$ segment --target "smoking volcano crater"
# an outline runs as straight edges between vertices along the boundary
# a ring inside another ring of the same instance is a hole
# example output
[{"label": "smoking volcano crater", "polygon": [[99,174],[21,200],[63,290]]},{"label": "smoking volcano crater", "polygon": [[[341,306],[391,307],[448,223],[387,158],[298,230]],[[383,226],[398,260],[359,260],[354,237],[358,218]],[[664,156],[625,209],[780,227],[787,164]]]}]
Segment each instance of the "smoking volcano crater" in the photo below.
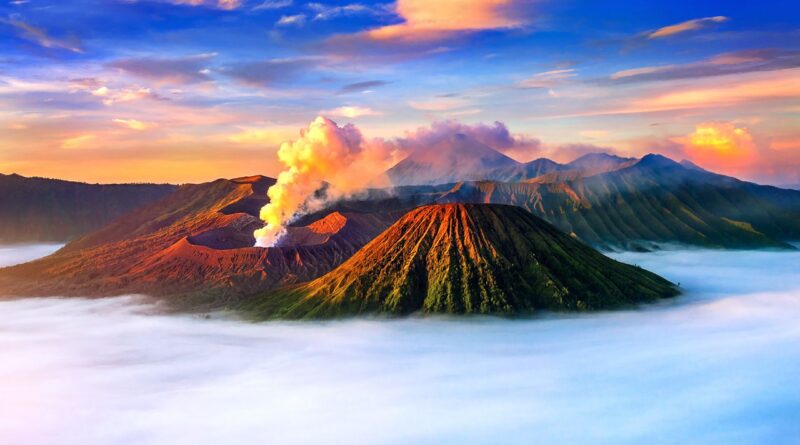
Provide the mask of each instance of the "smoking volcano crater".
[{"label": "smoking volcano crater", "polygon": [[181,308],[202,310],[227,306],[240,297],[277,286],[305,281],[318,277],[341,263],[392,223],[400,214],[389,212],[380,215],[351,212],[330,212],[318,214],[308,222],[288,227],[280,246],[269,248],[254,247],[255,240],[253,232],[264,224],[257,215],[268,199],[265,191],[276,181],[263,175],[227,180],[223,179],[203,184],[181,186],[175,193],[115,221],[101,230],[74,241],[49,257],[0,271],[0,292],[5,295],[35,295],[106,296],[139,293],[162,297]]}]

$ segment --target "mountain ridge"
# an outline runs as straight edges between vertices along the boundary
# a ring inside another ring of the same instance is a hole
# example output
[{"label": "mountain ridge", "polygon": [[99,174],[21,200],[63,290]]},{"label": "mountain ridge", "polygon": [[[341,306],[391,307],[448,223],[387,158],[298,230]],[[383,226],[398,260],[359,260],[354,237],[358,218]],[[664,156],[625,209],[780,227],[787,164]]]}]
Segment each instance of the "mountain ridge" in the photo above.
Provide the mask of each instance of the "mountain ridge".
[{"label": "mountain ridge", "polygon": [[95,184],[37,177],[27,177],[16,174],[5,175],[0,173],[0,242],[11,243],[36,242],[61,242],[71,240],[95,230],[137,208],[155,201],[175,191],[177,186],[169,184]]},{"label": "mountain ridge", "polygon": [[[274,182],[273,178],[256,177],[246,180],[241,178],[181,186],[176,192],[67,245],[54,254],[36,261],[0,270],[0,295],[36,295],[101,296],[139,293],[164,297],[177,304],[185,297],[197,304],[197,298],[202,298],[202,305],[216,307],[242,295],[284,284],[313,279],[339,264],[396,219],[390,211],[384,217],[346,212],[338,216],[344,222],[326,227],[325,240],[275,248],[255,248],[253,231],[264,223],[250,212],[235,212],[230,209],[248,209],[252,199],[262,199],[261,192]],[[291,227],[290,231],[303,230],[303,227]]]},{"label": "mountain ridge", "polygon": [[649,272],[611,260],[519,207],[493,204],[435,204],[412,210],[334,270],[308,283],[248,300],[243,306],[259,318],[328,318],[379,313],[394,315],[406,315],[417,312],[425,313],[523,315],[542,310],[595,310],[615,308],[677,295],[677,290],[671,283]]},{"label": "mountain ridge", "polygon": [[586,176],[568,170],[548,173],[524,182],[508,183],[501,181],[463,181],[437,185],[396,187],[388,191],[373,190],[369,199],[338,203],[331,207],[359,211],[375,211],[409,209],[420,205],[451,202],[512,204],[522,207],[591,245],[603,249],[652,249],[658,244],[674,243],[716,248],[769,248],[794,249],[789,242],[800,239],[800,192],[752,183],[683,165],[661,155],[649,154],[637,160],[622,159],[617,168],[603,173]]},{"label": "mountain ridge", "polygon": [[0,287],[6,295],[73,295],[94,296],[127,293],[145,293],[162,296],[206,293],[205,305],[226,304],[250,293],[315,279],[347,260],[351,255],[412,209],[429,204],[505,204],[518,206],[556,226],[561,231],[593,247],[609,250],[625,249],[648,250],[675,243],[716,248],[794,248],[787,242],[800,239],[800,192],[755,184],[685,166],[661,156],[646,156],[634,163],[621,159],[617,170],[568,180],[519,182],[475,181],[369,190],[355,198],[336,202],[320,212],[302,216],[287,228],[287,237],[278,247],[269,249],[254,248],[253,231],[264,223],[256,216],[274,179],[258,176],[183,185],[174,192],[66,245],[58,253],[28,264],[0,270]]},{"label": "mountain ridge", "polygon": [[456,134],[441,139],[422,149],[414,150],[405,158],[386,171],[385,175],[393,185],[415,185],[447,182],[453,180],[461,180],[475,176],[477,180],[485,171],[503,168],[517,167],[521,164],[513,159],[465,134]]}]

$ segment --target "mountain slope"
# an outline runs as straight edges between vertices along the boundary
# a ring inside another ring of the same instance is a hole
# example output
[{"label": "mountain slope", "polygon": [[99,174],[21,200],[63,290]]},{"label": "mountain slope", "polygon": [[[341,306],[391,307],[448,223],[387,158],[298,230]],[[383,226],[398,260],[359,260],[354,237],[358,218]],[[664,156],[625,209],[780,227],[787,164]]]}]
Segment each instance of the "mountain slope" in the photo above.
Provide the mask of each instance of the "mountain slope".
[{"label": "mountain slope", "polygon": [[458,134],[442,139],[431,146],[414,152],[394,166],[386,171],[386,175],[393,185],[418,185],[440,183],[455,182],[467,179],[484,179],[486,171],[504,168],[510,168],[520,165],[518,162],[464,134]]},{"label": "mountain slope", "polygon": [[396,186],[409,185],[426,185],[441,184],[475,180],[484,180],[504,182],[525,182],[548,183],[579,179],[624,168],[639,161],[635,158],[627,158],[601,153],[592,153],[582,156],[567,164],[560,164],[546,158],[541,158],[525,163],[520,163],[464,135],[455,135],[432,146],[415,152],[385,173],[391,183]]},{"label": "mountain slope", "polygon": [[615,170],[627,165],[636,160],[635,158],[625,158],[618,156],[605,153],[589,153],[574,160],[565,165],[566,169],[573,170],[578,170],[583,172],[588,176]]},{"label": "mountain slope", "polygon": [[99,228],[130,211],[159,199],[175,191],[177,186],[165,184],[92,184],[41,178],[28,178],[17,175],[0,175],[0,243],[40,242],[45,241],[65,241],[76,238]]},{"label": "mountain slope", "polygon": [[[607,233],[602,238],[613,239],[618,243],[635,237],[663,242],[683,242],[700,245],[742,248],[771,247],[786,248],[791,247],[784,241],[800,239],[800,194],[741,181],[701,170],[685,167],[661,155],[647,155],[634,165],[617,171],[592,177],[571,185],[590,205],[578,212],[585,225]],[[593,235],[585,233],[589,240]]]},{"label": "mountain slope", "polygon": [[392,223],[399,215],[388,213],[381,216],[344,212],[330,215],[305,227],[291,227],[290,232],[300,234],[293,244],[268,249],[254,247],[253,231],[263,224],[257,217],[259,204],[266,202],[265,191],[275,180],[257,176],[180,187],[178,191],[157,202],[132,213],[93,233],[71,243],[55,254],[34,262],[0,270],[0,295],[55,295],[100,296],[141,293],[157,296],[205,295],[203,304],[221,305],[242,295],[271,288],[280,285],[313,279],[331,270]]},{"label": "mountain slope", "polygon": [[611,260],[519,207],[496,205],[451,204],[426,206],[411,211],[339,267],[312,282],[248,302],[245,306],[260,317],[303,318],[332,317],[370,313],[408,314],[420,311],[428,313],[524,314],[539,310],[593,310],[613,308],[672,296],[678,293],[672,284],[652,273]]},{"label": "mountain slope", "polygon": [[522,164],[490,170],[481,179],[492,180],[504,182],[520,182],[547,174],[567,170],[566,166],[545,158],[540,158],[535,160]]},{"label": "mountain slope", "polygon": [[750,183],[681,164],[659,155],[648,155],[634,162],[620,157],[615,168],[610,171],[589,176],[569,176],[573,169],[549,173],[525,182],[470,181],[438,185],[394,188],[391,193],[373,190],[368,199],[337,203],[334,207],[341,210],[378,213],[390,210],[405,210],[430,203],[494,203],[520,206],[589,244],[602,249],[649,249],[656,243],[677,243],[720,248],[792,248],[787,242],[800,240],[800,192]]}]

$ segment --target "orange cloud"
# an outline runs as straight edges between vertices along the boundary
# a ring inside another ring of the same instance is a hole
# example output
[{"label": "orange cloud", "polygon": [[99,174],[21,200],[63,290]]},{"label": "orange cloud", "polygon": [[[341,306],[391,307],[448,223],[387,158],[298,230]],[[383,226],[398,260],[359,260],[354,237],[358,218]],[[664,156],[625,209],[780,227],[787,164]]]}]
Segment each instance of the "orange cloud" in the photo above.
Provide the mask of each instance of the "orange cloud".
[{"label": "orange cloud", "polygon": [[633,102],[633,107],[622,112],[639,112],[660,111],[695,108],[705,108],[717,106],[727,106],[760,100],[781,99],[792,99],[800,97],[800,69],[781,70],[773,75],[765,76],[759,79],[741,82],[734,82],[727,85],[705,87],[674,91],[640,99]]},{"label": "orange cloud", "polygon": [[800,156],[800,137],[789,138],[776,138],[771,142],[770,147],[775,150],[796,150]]},{"label": "orange cloud", "polygon": [[79,40],[74,36],[66,39],[60,39],[50,36],[44,29],[36,27],[17,19],[0,19],[0,23],[5,23],[21,31],[20,37],[36,43],[43,47],[53,49],[63,49],[78,53],[83,53]]},{"label": "orange cloud", "polygon": [[724,16],[716,16],[712,17],[709,17],[691,20],[668,26],[663,27],[646,35],[650,39],[663,38],[690,31],[701,29],[715,23],[727,22],[728,18]]},{"label": "orange cloud", "polygon": [[136,119],[128,119],[116,118],[111,121],[123,125],[133,130],[142,131],[147,129],[152,128],[153,124],[143,122]]},{"label": "orange cloud", "polygon": [[674,138],[673,141],[683,145],[685,155],[692,161],[702,166],[706,166],[714,170],[730,174],[737,174],[751,171],[760,161],[759,152],[752,136],[747,128],[741,127],[729,122],[709,122],[696,125],[694,132],[685,137]]},{"label": "orange cloud", "polygon": [[268,129],[256,128],[247,128],[238,133],[227,136],[228,141],[240,144],[255,144],[279,146],[283,142],[289,139],[294,132],[293,127],[291,131],[284,129],[276,129],[272,128]]},{"label": "orange cloud", "polygon": [[434,40],[445,34],[461,31],[472,31],[519,27],[525,23],[519,16],[513,15],[510,8],[514,4],[513,0],[476,0],[472,1],[456,0],[398,0],[396,7],[396,13],[404,19],[405,23],[381,27],[367,32],[367,36],[376,40],[392,40],[396,39],[414,41]]},{"label": "orange cloud", "polygon": [[645,67],[623,70],[615,72],[611,74],[610,79],[615,80],[646,74],[650,74],[657,73],[671,67],[671,66],[659,67],[655,66],[651,67]]},{"label": "orange cloud", "polygon": [[88,143],[96,139],[96,136],[92,134],[86,134],[82,135],[76,136],[63,140],[61,144],[61,148],[68,149],[73,149],[80,148],[84,146]]}]

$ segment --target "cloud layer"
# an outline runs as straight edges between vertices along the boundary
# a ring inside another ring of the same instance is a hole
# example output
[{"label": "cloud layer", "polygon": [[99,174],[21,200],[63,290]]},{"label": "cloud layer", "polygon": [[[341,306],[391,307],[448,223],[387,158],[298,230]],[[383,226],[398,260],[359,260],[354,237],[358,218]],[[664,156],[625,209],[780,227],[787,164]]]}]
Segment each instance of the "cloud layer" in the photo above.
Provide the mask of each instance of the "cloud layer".
[{"label": "cloud layer", "polygon": [[306,443],[390,444],[495,443],[501,430],[504,444],[529,444],[532,436],[543,443],[640,444],[658,438],[658,443],[790,443],[799,433],[796,416],[800,405],[800,390],[795,383],[800,350],[799,253],[763,252],[739,253],[695,250],[619,255],[620,260],[640,265],[681,283],[687,293],[671,304],[606,314],[552,315],[533,320],[461,319],[352,320],[328,323],[248,323],[226,319],[159,315],[156,308],[128,297],[107,299],[32,299],[0,302],[3,360],[0,383],[0,442],[36,445],[58,442],[118,445],[144,441],[153,445],[183,443],[201,444]]},{"label": "cloud layer", "polygon": [[366,35],[371,39],[380,40],[392,40],[396,39],[408,41],[423,40],[433,40],[454,32],[510,28],[521,26],[524,22],[523,18],[513,13],[515,4],[514,0],[482,0],[472,1],[467,4],[458,0],[444,0],[433,2],[422,0],[399,0],[396,4],[396,13],[403,19],[402,23],[381,27],[368,31]]},{"label": "cloud layer", "polygon": [[714,24],[722,23],[728,20],[728,17],[722,16],[712,16],[714,17],[709,17],[694,19],[660,28],[648,34],[648,39],[656,39],[670,37],[679,34],[697,30],[710,26]]}]

